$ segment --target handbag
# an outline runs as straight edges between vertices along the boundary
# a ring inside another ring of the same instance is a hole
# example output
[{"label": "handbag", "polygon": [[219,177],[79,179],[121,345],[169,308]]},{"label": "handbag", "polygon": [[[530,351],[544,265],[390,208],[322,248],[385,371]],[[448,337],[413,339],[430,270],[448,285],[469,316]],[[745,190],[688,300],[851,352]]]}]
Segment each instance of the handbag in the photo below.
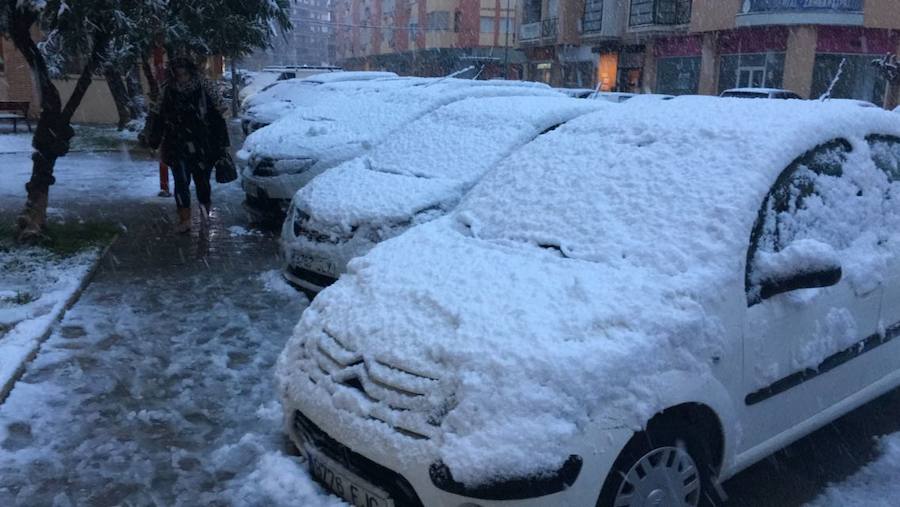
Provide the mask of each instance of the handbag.
[{"label": "handbag", "polygon": [[225,152],[223,156],[214,164],[215,172],[215,178],[216,182],[222,184],[231,182],[237,180],[237,169],[229,153]]}]

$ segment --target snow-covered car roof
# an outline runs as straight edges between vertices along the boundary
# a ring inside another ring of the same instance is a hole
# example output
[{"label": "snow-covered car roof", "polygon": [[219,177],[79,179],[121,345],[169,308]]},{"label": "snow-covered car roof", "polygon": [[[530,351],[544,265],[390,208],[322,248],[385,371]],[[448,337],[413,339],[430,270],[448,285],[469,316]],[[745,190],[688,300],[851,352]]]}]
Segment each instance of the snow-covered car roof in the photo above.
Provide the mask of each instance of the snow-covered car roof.
[{"label": "snow-covered car roof", "polygon": [[443,105],[469,97],[479,97],[525,95],[540,96],[562,96],[546,86],[519,85],[514,82],[477,81],[446,78],[428,80],[408,78],[410,85],[387,90],[373,83],[402,82],[403,79],[358,82],[354,94],[331,94],[321,97],[316,104],[297,111],[250,135],[246,140],[241,154],[242,158],[263,157],[279,159],[311,157],[323,160],[331,158],[342,161],[351,158],[348,154],[368,149],[396,128]]},{"label": "snow-covered car roof", "polygon": [[[323,94],[337,93],[351,94],[359,90],[366,90],[410,86],[415,83],[427,81],[423,78],[403,78],[388,75],[369,79],[336,79],[323,81],[300,78],[275,82],[246,100],[243,106],[243,117],[263,124],[269,124],[291,113],[299,108],[311,106],[319,102]],[[335,72],[323,75],[329,77],[344,74],[364,74],[361,73]]]},{"label": "snow-covered car roof", "polygon": [[[559,467],[569,454],[566,443],[577,436],[586,422],[614,415],[615,420],[637,428],[659,410],[666,372],[680,371],[699,379],[712,377],[708,358],[721,354],[724,323],[714,309],[734,301],[725,288],[742,288],[749,237],[762,202],[783,169],[807,150],[840,137],[861,149],[869,133],[900,135],[900,123],[892,112],[837,103],[801,101],[759,101],[691,97],[632,108],[612,108],[576,119],[526,145],[486,174],[451,215],[409,230],[350,263],[348,273],[316,297],[302,317],[278,364],[281,386],[309,399],[296,366],[304,361],[305,347],[334,340],[353,353],[439,380],[436,396],[452,399],[454,406],[440,422],[440,438],[416,444],[414,460],[441,459],[462,483],[478,483],[491,476],[515,477]],[[315,401],[360,415],[341,419],[339,440],[352,446],[361,438],[378,438],[380,444],[409,450],[409,439],[385,431],[381,423],[366,418],[366,403],[326,397]]]},{"label": "snow-covered car roof", "polygon": [[452,206],[488,170],[514,150],[533,139],[542,132],[584,114],[616,106],[611,104],[560,97],[526,96],[518,97],[470,98],[449,104],[401,127],[368,154],[344,163],[318,177],[298,191],[293,203],[318,222],[348,231],[363,222],[381,224],[403,221],[422,210],[439,206]]},{"label": "snow-covered car roof", "polygon": [[242,104],[266,87],[277,81],[279,76],[279,72],[251,72],[243,71],[247,84],[239,91],[239,98],[242,102]]},{"label": "snow-covered car roof", "polygon": [[396,73],[392,72],[378,71],[339,71],[335,72],[329,72],[317,74],[303,78],[301,80],[321,84],[346,81],[362,81],[375,79],[392,78],[399,77]]}]

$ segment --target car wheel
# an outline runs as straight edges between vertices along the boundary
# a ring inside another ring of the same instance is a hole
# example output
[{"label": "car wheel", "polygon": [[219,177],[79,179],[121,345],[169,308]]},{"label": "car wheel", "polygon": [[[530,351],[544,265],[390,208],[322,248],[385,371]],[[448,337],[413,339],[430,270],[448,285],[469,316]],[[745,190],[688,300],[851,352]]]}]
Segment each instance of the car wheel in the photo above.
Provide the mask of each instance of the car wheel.
[{"label": "car wheel", "polygon": [[710,507],[716,505],[711,454],[705,442],[689,430],[682,431],[658,430],[639,432],[631,439],[617,459],[605,481],[596,507]]}]

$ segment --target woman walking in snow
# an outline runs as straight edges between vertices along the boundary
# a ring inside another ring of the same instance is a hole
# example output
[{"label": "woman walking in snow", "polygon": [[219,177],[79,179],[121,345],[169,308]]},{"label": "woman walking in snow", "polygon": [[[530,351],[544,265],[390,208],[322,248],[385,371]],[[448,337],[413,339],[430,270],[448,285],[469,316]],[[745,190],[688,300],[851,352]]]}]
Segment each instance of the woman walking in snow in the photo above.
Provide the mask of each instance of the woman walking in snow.
[{"label": "woman walking in snow", "polygon": [[158,112],[151,121],[148,143],[152,149],[162,146],[161,156],[163,162],[171,168],[173,174],[176,205],[178,214],[177,232],[185,233],[191,230],[190,181],[194,182],[197,197],[201,210],[201,220],[204,225],[208,219],[211,207],[211,190],[210,179],[213,168],[219,160],[226,156],[230,144],[224,114],[225,108],[214,85],[201,77],[195,63],[186,58],[175,58],[170,63],[170,80],[166,85]]}]

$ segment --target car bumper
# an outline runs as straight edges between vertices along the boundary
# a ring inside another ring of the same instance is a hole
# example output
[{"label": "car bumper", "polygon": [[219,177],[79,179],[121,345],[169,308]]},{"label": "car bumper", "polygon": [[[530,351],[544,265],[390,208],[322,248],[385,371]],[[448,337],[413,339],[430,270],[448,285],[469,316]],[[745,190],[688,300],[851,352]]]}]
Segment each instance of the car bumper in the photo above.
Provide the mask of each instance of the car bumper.
[{"label": "car bumper", "polygon": [[[593,506],[598,498],[604,481],[619,453],[634,433],[626,427],[592,431],[582,436],[578,445],[573,446],[574,453],[582,457],[583,465],[577,478],[572,486],[557,493],[531,498],[508,500],[488,500],[463,496],[442,490],[433,484],[429,474],[430,462],[424,461],[412,464],[403,464],[399,458],[403,451],[379,444],[378,432],[374,430],[368,435],[355,434],[357,442],[340,442],[329,433],[334,430],[341,434],[340,421],[354,416],[334,408],[326,411],[294,401],[285,401],[285,429],[291,440],[302,452],[305,446],[313,446],[316,451],[342,463],[350,471],[365,481],[388,492],[394,498],[396,507],[421,505],[432,507],[506,507]],[[316,436],[310,440],[308,430],[297,423],[298,415],[312,426]]]},{"label": "car bumper", "polygon": [[304,237],[299,237],[294,234],[292,217],[288,216],[284,224],[280,240],[280,253],[282,260],[284,277],[288,282],[306,292],[317,293],[336,281],[341,274],[345,272],[351,259],[364,255],[376,245],[372,242],[355,236],[346,241],[334,243],[313,241]]}]

